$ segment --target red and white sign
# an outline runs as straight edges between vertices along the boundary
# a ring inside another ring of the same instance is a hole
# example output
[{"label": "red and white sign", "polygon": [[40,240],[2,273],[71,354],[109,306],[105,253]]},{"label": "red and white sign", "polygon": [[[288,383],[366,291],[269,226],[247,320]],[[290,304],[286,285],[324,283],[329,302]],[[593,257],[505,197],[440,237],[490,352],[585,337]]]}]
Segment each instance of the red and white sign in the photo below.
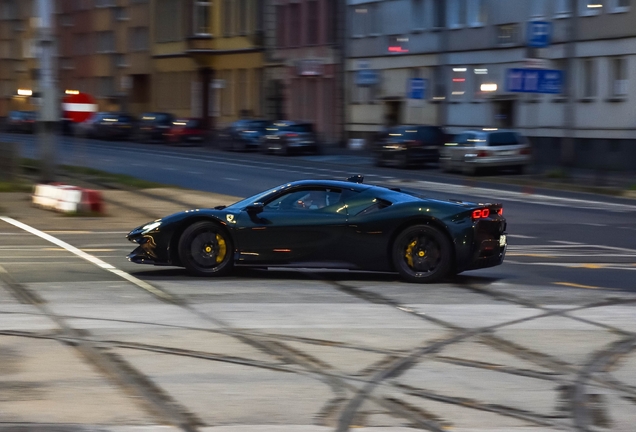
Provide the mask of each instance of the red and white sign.
[{"label": "red and white sign", "polygon": [[63,105],[64,117],[70,119],[75,123],[80,123],[89,119],[98,109],[98,107],[93,97],[85,93],[79,93],[66,96],[63,100]]}]

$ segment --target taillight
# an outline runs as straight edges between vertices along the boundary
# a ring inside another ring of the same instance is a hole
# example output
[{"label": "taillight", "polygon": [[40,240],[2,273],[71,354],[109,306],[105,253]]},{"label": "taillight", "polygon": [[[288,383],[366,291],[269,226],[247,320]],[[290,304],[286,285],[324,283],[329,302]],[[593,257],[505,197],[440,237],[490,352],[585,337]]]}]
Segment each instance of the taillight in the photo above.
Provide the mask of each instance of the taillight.
[{"label": "taillight", "polygon": [[472,215],[472,219],[474,220],[488,218],[490,215],[490,209],[486,208],[482,209],[478,209],[473,211]]},{"label": "taillight", "polygon": [[286,137],[290,138],[295,137],[299,136],[298,135],[297,133],[288,133],[287,132]]},{"label": "taillight", "polygon": [[489,156],[489,152],[485,150],[479,150],[477,153],[477,157],[485,157]]},{"label": "taillight", "polygon": [[531,153],[531,148],[527,147],[529,148],[522,148],[519,153],[522,155],[530,155]]},{"label": "taillight", "polygon": [[503,214],[503,208],[499,208],[497,211],[497,214],[500,216],[504,215]]},{"label": "taillight", "polygon": [[417,140],[409,140],[405,142],[408,147],[418,147],[422,146],[422,142]]}]

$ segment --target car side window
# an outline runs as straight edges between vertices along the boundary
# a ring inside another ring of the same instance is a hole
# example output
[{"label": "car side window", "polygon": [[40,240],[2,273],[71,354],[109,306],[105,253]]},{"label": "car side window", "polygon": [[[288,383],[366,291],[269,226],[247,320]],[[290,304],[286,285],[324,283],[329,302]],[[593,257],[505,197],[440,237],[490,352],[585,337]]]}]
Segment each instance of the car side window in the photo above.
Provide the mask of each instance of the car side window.
[{"label": "car side window", "polygon": [[341,191],[336,189],[328,188],[315,188],[311,189],[296,190],[277,197],[265,204],[265,211],[290,211],[294,210],[311,211],[325,211],[327,212],[336,211],[341,199]]}]

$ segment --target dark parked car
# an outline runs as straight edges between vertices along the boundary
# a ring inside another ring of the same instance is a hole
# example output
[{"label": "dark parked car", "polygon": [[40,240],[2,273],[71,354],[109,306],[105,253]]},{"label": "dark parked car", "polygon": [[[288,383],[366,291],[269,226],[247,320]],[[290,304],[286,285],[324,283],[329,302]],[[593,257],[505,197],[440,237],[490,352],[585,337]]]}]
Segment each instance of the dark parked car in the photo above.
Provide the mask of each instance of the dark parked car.
[{"label": "dark parked car", "polygon": [[142,115],[138,124],[137,137],[138,140],[144,142],[166,142],[166,135],[175,120],[175,116],[173,114],[160,112],[150,112],[142,114]]},{"label": "dark parked car", "polygon": [[259,149],[261,137],[265,134],[266,129],[271,122],[260,119],[242,119],[231,124],[221,132],[220,138],[223,149],[231,151],[246,151]]},{"label": "dark parked car", "polygon": [[83,122],[79,123],[74,126],[74,130],[78,136],[83,136],[89,138],[100,138],[97,132],[97,126],[101,121],[102,119],[111,114],[112,113],[106,112],[96,112],[87,120]]},{"label": "dark parked car", "polygon": [[272,153],[288,155],[295,153],[301,153],[306,152],[316,154],[319,152],[318,142],[316,134],[312,123],[289,121],[277,121],[270,124],[266,127],[265,134],[261,138],[260,149],[265,153]]},{"label": "dark parked car", "polygon": [[125,140],[130,139],[133,135],[136,125],[136,120],[131,114],[115,112],[113,113],[106,113],[102,116],[93,124],[93,128],[91,132],[93,136],[102,139]]},{"label": "dark parked car", "polygon": [[32,133],[36,132],[35,131],[36,119],[36,111],[10,111],[6,119],[5,131],[9,132]]},{"label": "dark parked car", "polygon": [[188,118],[186,119],[179,119],[174,121],[171,127],[166,134],[166,141],[172,144],[202,144],[206,136],[206,132],[201,119]]},{"label": "dark parked car", "polygon": [[346,181],[324,180],[307,180],[287,183],[227,206],[176,213],[135,228],[126,237],[137,246],[127,259],[135,263],[184,267],[195,275],[216,276],[227,274],[235,266],[271,266],[337,268],[345,267],[369,271],[394,271],[410,282],[434,282],[447,275],[473,269],[495,266],[503,262],[507,246],[506,223],[501,204],[478,204],[453,200],[437,200],[409,192],[363,184],[361,176],[355,176]]},{"label": "dark parked car", "polygon": [[388,164],[396,165],[402,168],[406,168],[413,165],[420,165],[431,162],[434,163],[439,162],[440,152],[445,142],[446,134],[442,128],[435,126],[413,125],[402,125],[389,128],[384,138],[376,142],[374,150],[375,154],[375,165],[380,166]]}]

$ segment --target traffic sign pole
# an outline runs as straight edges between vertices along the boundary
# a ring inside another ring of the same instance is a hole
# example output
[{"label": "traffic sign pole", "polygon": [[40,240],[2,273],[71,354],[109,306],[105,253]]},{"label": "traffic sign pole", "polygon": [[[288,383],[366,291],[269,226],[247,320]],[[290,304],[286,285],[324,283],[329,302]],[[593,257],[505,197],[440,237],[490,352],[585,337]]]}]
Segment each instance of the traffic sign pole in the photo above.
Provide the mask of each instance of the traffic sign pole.
[{"label": "traffic sign pole", "polygon": [[[84,93],[75,94],[66,96],[63,101],[63,105],[64,117],[69,119],[76,125],[90,119],[98,109],[98,107],[91,95]],[[77,161],[80,166],[84,166],[85,158],[86,136],[80,136],[77,132],[77,128],[74,127],[74,135],[79,138],[79,148],[76,154]]]}]

